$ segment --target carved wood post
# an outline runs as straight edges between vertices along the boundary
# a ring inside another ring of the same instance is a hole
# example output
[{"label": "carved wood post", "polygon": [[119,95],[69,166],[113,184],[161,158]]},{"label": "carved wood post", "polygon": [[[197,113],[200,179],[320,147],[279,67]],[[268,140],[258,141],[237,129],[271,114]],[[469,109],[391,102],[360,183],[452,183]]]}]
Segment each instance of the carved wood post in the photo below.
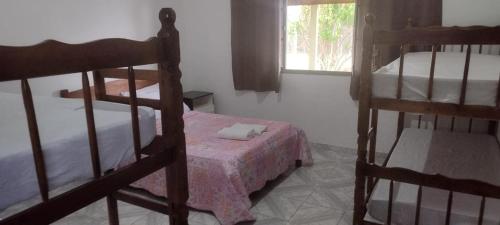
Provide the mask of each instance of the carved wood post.
[{"label": "carved wood post", "polygon": [[361,225],[366,209],[364,204],[366,187],[365,186],[366,179],[364,173],[364,168],[367,162],[367,149],[369,126],[370,113],[371,85],[372,78],[371,69],[371,63],[373,47],[373,27],[372,27],[374,19],[373,15],[367,15],[365,19],[366,21],[366,25],[363,31],[363,47],[366,48],[363,52],[362,61],[362,67],[360,81],[359,109],[358,112],[358,147],[357,152],[358,156],[356,162],[356,174],[354,200],[354,212],[353,225]]},{"label": "carved wood post", "polygon": [[187,225],[188,209],[185,203],[189,197],[188,192],[186,148],[183,117],[183,92],[181,82],[181,72],[179,68],[180,58],[179,33],[174,25],[176,18],[174,10],[169,8],[165,8],[160,11],[159,16],[162,26],[158,34],[161,48],[159,53],[163,59],[159,66],[160,101],[161,109],[162,134],[166,139],[169,146],[174,145],[176,161],[166,169],[167,177],[167,193],[171,212],[170,219],[170,225]]}]

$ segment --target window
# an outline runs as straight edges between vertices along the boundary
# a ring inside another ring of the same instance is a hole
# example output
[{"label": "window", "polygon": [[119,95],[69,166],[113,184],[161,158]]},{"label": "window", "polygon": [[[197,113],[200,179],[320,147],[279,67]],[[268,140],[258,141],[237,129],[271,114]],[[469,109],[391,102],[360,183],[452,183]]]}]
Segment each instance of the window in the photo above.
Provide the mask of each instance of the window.
[{"label": "window", "polygon": [[333,71],[337,71],[348,72],[352,71],[353,39],[355,15],[355,4],[353,0],[288,0],[286,16],[286,24],[284,54],[285,70]]}]

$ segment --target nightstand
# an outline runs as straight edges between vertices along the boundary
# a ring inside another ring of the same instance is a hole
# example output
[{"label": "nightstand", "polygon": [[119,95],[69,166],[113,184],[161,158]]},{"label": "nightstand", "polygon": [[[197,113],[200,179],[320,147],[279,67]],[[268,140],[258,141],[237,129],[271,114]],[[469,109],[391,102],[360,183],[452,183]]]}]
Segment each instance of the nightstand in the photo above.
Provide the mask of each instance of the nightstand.
[{"label": "nightstand", "polygon": [[215,113],[215,109],[213,93],[208,92],[196,91],[189,91],[183,93],[184,101],[188,106],[191,110],[196,111],[211,113]]}]

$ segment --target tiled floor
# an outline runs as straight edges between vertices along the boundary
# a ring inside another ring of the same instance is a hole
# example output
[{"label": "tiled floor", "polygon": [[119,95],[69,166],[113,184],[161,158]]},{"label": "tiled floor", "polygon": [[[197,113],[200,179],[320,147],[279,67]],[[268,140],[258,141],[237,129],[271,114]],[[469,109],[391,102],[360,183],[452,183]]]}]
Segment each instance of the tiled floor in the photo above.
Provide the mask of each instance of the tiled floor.
[{"label": "tiled floor", "polygon": [[[333,225],[346,225],[351,224],[353,200],[355,151],[351,149],[346,149],[320,144],[312,144],[314,163],[313,167],[302,167],[282,176],[271,182],[261,191],[252,194],[254,205],[251,210],[257,218],[257,221],[241,223],[237,225]],[[124,203],[120,203],[119,207],[120,219],[120,225],[146,225],[167,224],[167,216]],[[76,224],[80,225],[91,224],[107,224],[107,216],[106,205],[104,201],[99,201],[57,222],[56,224]],[[188,222],[192,225],[219,225],[218,221],[212,214],[201,212],[191,211]]]}]

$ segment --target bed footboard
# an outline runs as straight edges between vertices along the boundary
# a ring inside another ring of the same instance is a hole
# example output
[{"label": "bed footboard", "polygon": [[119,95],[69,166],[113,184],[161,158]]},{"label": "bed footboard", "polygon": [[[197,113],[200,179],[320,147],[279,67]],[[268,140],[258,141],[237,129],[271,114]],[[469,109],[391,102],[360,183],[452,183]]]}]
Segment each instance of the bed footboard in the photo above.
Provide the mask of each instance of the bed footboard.
[{"label": "bed footboard", "polygon": [[[123,39],[104,39],[82,44],[67,44],[51,40],[30,47],[20,47],[0,46],[0,81],[21,80],[22,92],[37,176],[42,203],[1,220],[0,224],[49,224],[74,212],[102,198],[107,197],[110,224],[119,224],[116,201],[113,196],[122,188],[160,169],[166,169],[168,176],[167,188],[169,197],[168,204],[170,225],[187,225],[188,209],[186,203],[188,196],[186,157],[182,115],[183,111],[181,77],[179,66],[180,59],[179,36],[174,24],[176,19],[174,10],[166,8],[160,11],[161,28],[157,36],[143,42]],[[43,149],[40,138],[34,104],[28,79],[81,72],[84,104],[94,180],[53,198],[49,195],[49,187]],[[105,175],[101,168],[91,92],[88,75],[88,71],[96,72],[103,69],[125,67],[131,95],[128,101],[130,105],[134,153],[136,161],[129,165]],[[161,95],[160,100],[150,104],[162,112],[162,135],[156,136],[151,144],[141,149],[138,108],[139,103],[135,91],[135,71],[133,66],[158,63],[160,89]]]}]

